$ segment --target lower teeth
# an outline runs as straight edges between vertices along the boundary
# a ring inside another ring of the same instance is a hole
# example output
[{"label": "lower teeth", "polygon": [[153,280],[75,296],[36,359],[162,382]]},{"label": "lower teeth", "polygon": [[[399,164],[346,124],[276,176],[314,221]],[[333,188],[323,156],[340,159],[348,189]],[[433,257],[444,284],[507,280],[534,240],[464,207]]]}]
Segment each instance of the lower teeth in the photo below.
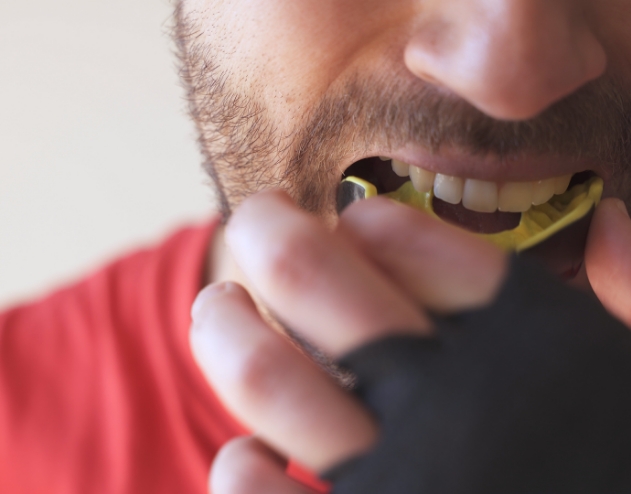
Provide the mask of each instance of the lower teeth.
[{"label": "lower teeth", "polygon": [[[592,177],[584,183],[575,185],[562,194],[556,195],[546,203],[532,207],[527,211],[521,214],[521,219],[518,226],[513,229],[491,234],[477,234],[506,250],[518,252],[534,247],[566,227],[586,216],[599,203],[603,190],[603,180],[597,177]],[[377,195],[377,190],[375,186],[366,181],[356,177],[348,177],[342,182],[338,191],[338,211],[359,199],[372,197]],[[422,194],[416,191],[411,182],[406,182],[398,190],[383,195],[425,212],[437,218],[433,208],[433,190]]]}]

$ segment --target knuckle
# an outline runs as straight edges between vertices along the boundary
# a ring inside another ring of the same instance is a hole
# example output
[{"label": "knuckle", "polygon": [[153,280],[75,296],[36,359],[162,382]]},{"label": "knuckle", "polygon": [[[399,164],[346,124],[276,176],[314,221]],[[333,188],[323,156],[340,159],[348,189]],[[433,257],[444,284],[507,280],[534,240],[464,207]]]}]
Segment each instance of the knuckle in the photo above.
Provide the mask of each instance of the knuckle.
[{"label": "knuckle", "polygon": [[326,254],[321,246],[320,239],[307,230],[302,228],[291,232],[276,242],[269,249],[267,255],[267,278],[272,285],[272,289],[279,290],[284,293],[296,291],[311,285],[318,277],[327,260]]},{"label": "knuckle", "polygon": [[243,355],[235,370],[234,383],[238,391],[237,397],[242,404],[259,410],[259,405],[275,400],[283,388],[282,383],[288,371],[287,366],[288,357],[284,343],[273,338],[268,338],[256,345]]}]

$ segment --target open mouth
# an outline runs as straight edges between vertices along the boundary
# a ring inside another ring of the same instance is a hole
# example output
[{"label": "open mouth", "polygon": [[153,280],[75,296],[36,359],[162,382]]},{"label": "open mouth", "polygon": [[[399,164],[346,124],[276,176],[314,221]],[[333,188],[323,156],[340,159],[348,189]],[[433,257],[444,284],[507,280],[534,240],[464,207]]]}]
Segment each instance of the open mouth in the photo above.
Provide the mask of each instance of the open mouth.
[{"label": "open mouth", "polygon": [[373,157],[357,161],[345,171],[338,193],[338,212],[356,200],[383,195],[421,210],[443,220],[478,234],[506,250],[518,252],[531,250],[555,271],[567,278],[576,274],[581,264],[591,214],[602,196],[603,181],[590,171],[560,176],[533,182],[511,182],[499,183],[438,174],[388,158]]}]

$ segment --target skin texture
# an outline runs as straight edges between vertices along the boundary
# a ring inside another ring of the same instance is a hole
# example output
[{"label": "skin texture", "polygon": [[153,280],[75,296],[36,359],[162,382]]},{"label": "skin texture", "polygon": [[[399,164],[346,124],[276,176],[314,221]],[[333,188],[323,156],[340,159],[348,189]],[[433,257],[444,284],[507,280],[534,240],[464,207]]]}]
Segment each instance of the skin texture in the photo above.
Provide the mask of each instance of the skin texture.
[{"label": "skin texture", "polygon": [[421,214],[378,198],[351,206],[339,221],[334,212],[334,192],[344,169],[363,157],[386,155],[439,172],[494,181],[536,180],[591,169],[605,179],[605,197],[595,213],[586,250],[586,271],[595,293],[614,316],[631,325],[631,221],[621,206],[631,205],[630,129],[631,63],[631,1],[615,0],[185,0],[178,5],[176,34],[191,106],[207,168],[216,185],[227,224],[225,239],[218,235],[212,254],[212,280],[219,282],[202,291],[193,309],[194,325],[191,335],[192,350],[210,383],[234,414],[252,429],[256,437],[228,444],[214,465],[210,481],[213,493],[305,492],[282,474],[288,456],[319,472],[372,446],[379,428],[368,412],[271,326],[256,308],[263,304],[286,325],[333,357],[384,335],[399,331],[422,335],[432,331],[426,311],[451,312],[490,303],[506,275],[506,255],[466,232],[431,220]]},{"label": "skin texture", "polygon": [[280,0],[221,1],[183,0],[177,11],[177,38],[194,120],[198,127],[207,170],[215,181],[223,213],[227,216],[244,198],[263,188],[283,187],[303,209],[315,212],[331,225],[336,223],[333,197],[343,171],[355,161],[370,156],[388,156],[432,171],[498,182],[537,180],[591,169],[605,179],[605,195],[621,197],[629,204],[629,157],[631,108],[628,23],[631,7],[627,0],[585,1],[415,1],[303,0],[289,4]]},{"label": "skin texture", "polygon": [[[455,310],[485,304],[492,299],[505,273],[506,256],[490,244],[460,229],[431,220],[416,212],[380,199],[356,204],[343,219],[343,226],[332,232],[307,213],[299,210],[283,192],[267,191],[249,198],[235,213],[227,229],[227,241],[253,289],[279,318],[335,358],[366,342],[393,333],[428,334],[432,329],[419,297],[429,286],[413,287],[401,271],[399,261],[409,255],[410,246],[419,251],[433,250],[436,240],[448,240],[451,249],[433,257],[422,257],[408,271],[431,284],[437,271],[447,273],[441,284],[446,297],[435,296],[426,306]],[[240,419],[257,431],[257,435],[280,452],[316,470],[321,471],[369,447],[377,434],[373,421],[329,376],[315,366],[280,334],[266,325],[246,291],[232,281],[211,285],[202,291],[193,308],[192,347],[197,359],[213,386]],[[394,222],[405,227],[424,226],[409,229],[408,245],[390,241],[387,251],[373,252],[374,238],[363,233],[365,218],[370,218],[378,230],[386,229]],[[474,282],[475,272],[453,269],[453,259],[475,258],[478,262],[476,270],[485,275],[483,284]],[[260,214],[273,219],[262,223]],[[255,242],[257,250],[248,249]]]},{"label": "skin texture", "polygon": [[601,204],[592,223],[586,250],[586,263],[588,275],[592,286],[605,306],[612,313],[627,325],[631,327],[631,273],[631,256],[629,252],[629,247],[631,240],[631,223],[626,207],[621,201],[609,200]]}]

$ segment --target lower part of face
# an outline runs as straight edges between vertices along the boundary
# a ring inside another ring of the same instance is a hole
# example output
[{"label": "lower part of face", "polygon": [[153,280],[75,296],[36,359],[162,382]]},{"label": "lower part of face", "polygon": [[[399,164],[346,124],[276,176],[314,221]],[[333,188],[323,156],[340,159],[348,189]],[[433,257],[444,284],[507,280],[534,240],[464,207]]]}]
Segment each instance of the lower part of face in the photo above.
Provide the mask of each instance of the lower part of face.
[{"label": "lower part of face", "polygon": [[[389,2],[344,0],[315,3],[311,1],[239,0],[229,1],[185,0],[177,6],[175,36],[178,45],[182,71],[207,170],[214,182],[224,217],[247,196],[267,187],[285,188],[300,206],[334,224],[336,216],[335,195],[344,171],[357,162],[381,155],[394,158],[416,154],[426,157],[431,172],[438,172],[443,156],[465,176],[460,178],[486,178],[499,184],[530,181],[535,182],[559,175],[589,170],[605,178],[606,195],[622,197],[631,207],[631,84],[624,71],[610,66],[602,75],[555,100],[534,117],[515,120],[494,119],[449,88],[410,72],[403,62],[404,45],[418,25],[405,22],[406,1]],[[621,40],[620,49],[610,61],[621,64],[631,52],[631,40]],[[379,173],[396,175],[385,162],[379,166]],[[410,164],[424,169],[423,161]],[[622,41],[629,43],[628,54]],[[615,46],[615,38],[606,46]]]}]

